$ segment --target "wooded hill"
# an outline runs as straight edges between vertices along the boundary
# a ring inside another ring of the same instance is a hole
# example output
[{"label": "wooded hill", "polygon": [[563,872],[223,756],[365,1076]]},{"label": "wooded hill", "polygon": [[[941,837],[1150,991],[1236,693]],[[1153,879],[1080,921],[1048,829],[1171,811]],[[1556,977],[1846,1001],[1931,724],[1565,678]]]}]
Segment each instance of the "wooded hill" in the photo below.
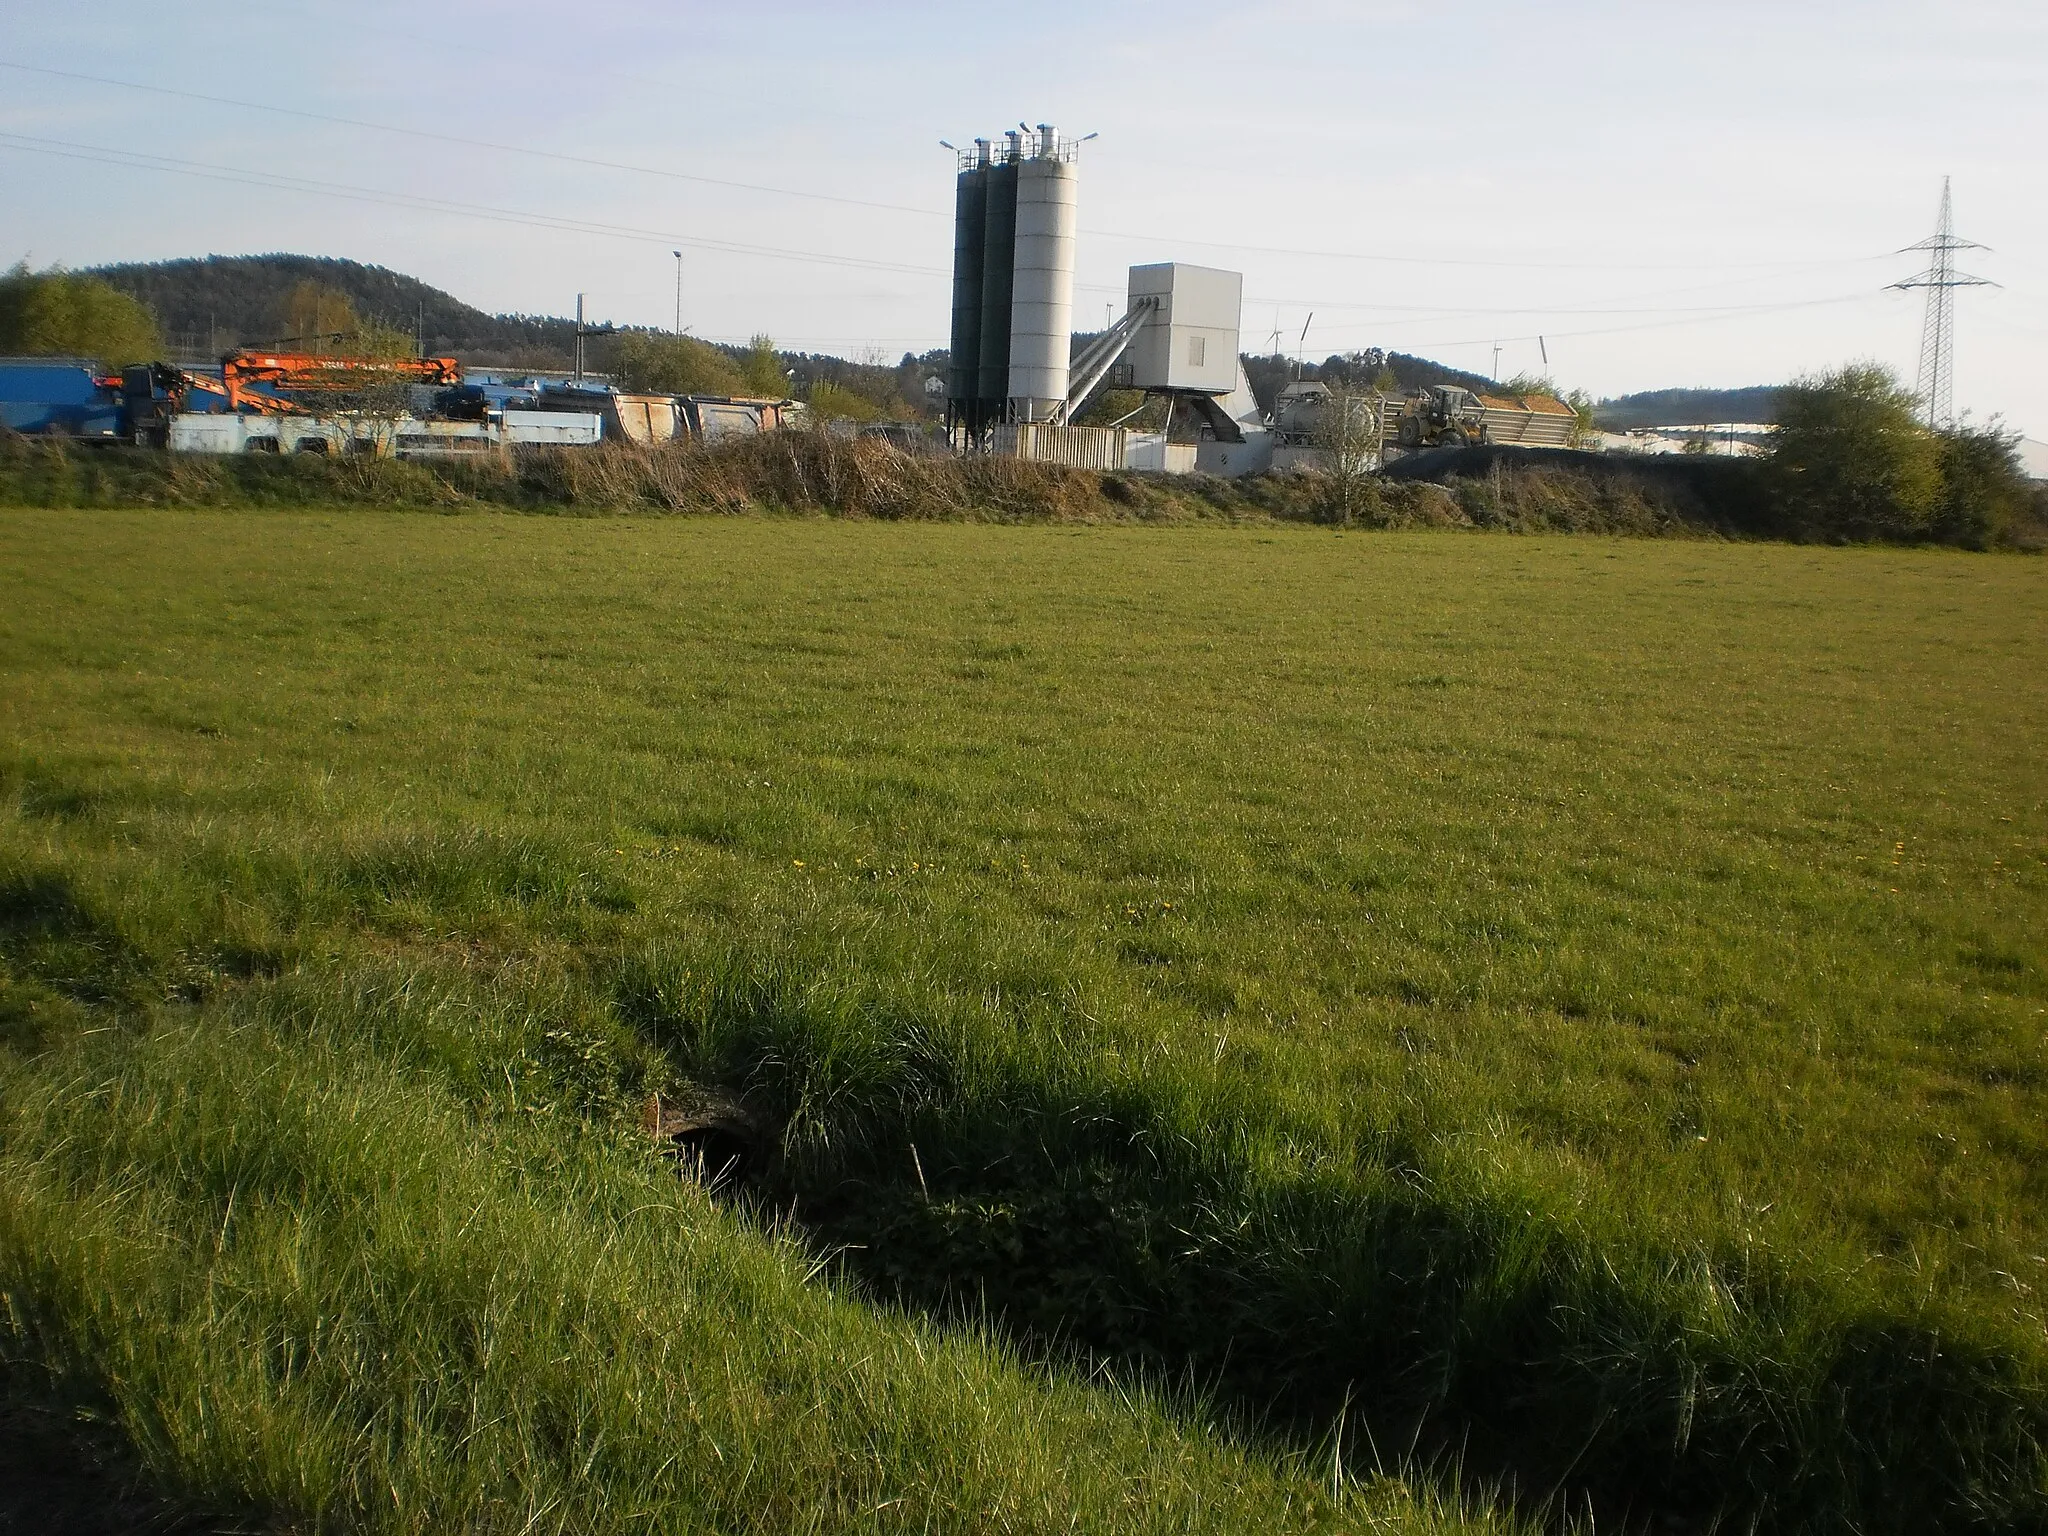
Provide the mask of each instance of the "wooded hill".
[{"label": "wooded hill", "polygon": [[281,318],[293,289],[310,281],[345,295],[363,318],[422,339],[427,355],[454,355],[476,365],[555,368],[571,363],[574,322],[553,317],[489,314],[415,278],[384,268],[343,259],[287,254],[213,256],[152,263],[126,263],[94,269],[93,274],[144,302],[156,315],[168,347],[181,358],[207,358],[238,345],[274,344],[286,339]]},{"label": "wooded hill", "polygon": [[1345,354],[1332,354],[1319,363],[1301,362],[1278,353],[1243,358],[1248,383],[1261,409],[1270,412],[1279,390],[1296,379],[1327,380],[1359,387],[1382,387],[1398,393],[1439,384],[1457,385],[1477,391],[1491,391],[1499,387],[1493,380],[1417,356],[1371,348]]},{"label": "wooded hill", "polygon": [[1636,393],[1600,401],[1595,408],[1595,420],[1603,430],[1620,431],[1641,427],[1688,426],[1723,422],[1768,423],[1775,421],[1779,391],[1778,386],[1753,386],[1733,389],[1668,389]]}]

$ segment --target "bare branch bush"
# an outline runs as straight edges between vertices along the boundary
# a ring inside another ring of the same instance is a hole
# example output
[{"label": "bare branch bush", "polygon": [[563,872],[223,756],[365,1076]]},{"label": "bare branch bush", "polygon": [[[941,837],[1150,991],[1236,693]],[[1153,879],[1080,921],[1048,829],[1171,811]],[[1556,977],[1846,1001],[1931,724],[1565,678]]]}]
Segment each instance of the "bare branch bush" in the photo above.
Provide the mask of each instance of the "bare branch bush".
[{"label": "bare branch bush", "polygon": [[1326,396],[1319,412],[1314,443],[1324,454],[1323,472],[1328,480],[1328,506],[1332,519],[1345,527],[1361,521],[1377,521],[1381,498],[1376,477],[1380,453],[1380,401],[1375,393],[1340,381],[1326,386]]}]

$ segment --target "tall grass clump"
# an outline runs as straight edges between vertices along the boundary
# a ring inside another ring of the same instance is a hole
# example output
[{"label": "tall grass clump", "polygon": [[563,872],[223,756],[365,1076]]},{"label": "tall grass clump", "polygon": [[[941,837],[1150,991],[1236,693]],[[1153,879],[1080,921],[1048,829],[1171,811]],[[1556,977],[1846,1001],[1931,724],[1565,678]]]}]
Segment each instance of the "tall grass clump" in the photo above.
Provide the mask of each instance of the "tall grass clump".
[{"label": "tall grass clump", "polygon": [[272,982],[198,1018],[55,1048],[7,1067],[0,1133],[0,1280],[10,1352],[34,1360],[59,1390],[103,1401],[159,1484],[187,1506],[294,1527],[392,1532],[905,1531],[1451,1530],[1483,1526],[1381,1479],[1332,1487],[1311,1468],[1242,1451],[1141,1391],[1104,1392],[1022,1368],[999,1342],[870,1312],[808,1281],[816,1269],[797,1248],[725,1215],[600,1115],[577,1114],[557,1075],[504,1070],[540,1035],[532,1003],[465,991],[416,972],[373,983]]},{"label": "tall grass clump", "polygon": [[558,451],[534,457],[525,471],[525,483],[573,504],[657,507],[663,510],[729,512],[752,508],[897,520],[1056,521],[1103,516],[1106,510],[1100,475],[998,456],[959,457],[908,453],[881,439],[806,430],[593,454]]}]

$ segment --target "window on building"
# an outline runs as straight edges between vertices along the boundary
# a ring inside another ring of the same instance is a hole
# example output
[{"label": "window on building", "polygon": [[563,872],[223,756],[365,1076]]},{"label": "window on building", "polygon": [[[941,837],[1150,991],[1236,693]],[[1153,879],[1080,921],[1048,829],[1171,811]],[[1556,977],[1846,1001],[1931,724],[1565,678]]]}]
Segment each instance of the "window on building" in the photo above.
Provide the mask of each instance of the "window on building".
[{"label": "window on building", "polygon": [[1191,335],[1189,339],[1188,352],[1188,366],[1200,368],[1205,365],[1206,351],[1206,338],[1201,335]]}]

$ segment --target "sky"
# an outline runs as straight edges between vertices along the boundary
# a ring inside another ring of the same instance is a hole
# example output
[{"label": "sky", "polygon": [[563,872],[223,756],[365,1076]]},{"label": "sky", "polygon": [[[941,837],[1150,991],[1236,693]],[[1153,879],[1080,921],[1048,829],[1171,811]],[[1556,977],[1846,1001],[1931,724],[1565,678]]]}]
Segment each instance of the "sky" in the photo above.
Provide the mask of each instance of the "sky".
[{"label": "sky", "polygon": [[1871,358],[1915,381],[1923,296],[1886,287],[1920,269],[1907,247],[1931,234],[1944,176],[1953,178],[1957,233],[1983,244],[1957,264],[1998,284],[1956,294],[1956,407],[2048,438],[2048,6],[2004,0],[1729,3],[1241,0],[1236,5],[1040,0],[1028,7],[882,3],[365,3],[219,8],[101,0],[90,6],[0,0],[0,263],[45,266],[277,251],[343,256],[409,273],[490,311],[567,314],[583,292],[592,318],[667,327],[680,320],[695,335],[890,361],[947,341],[954,144],[1026,122],[1099,135],[1082,149],[1077,329],[1121,311],[1128,266],[1172,259],[1244,272],[1243,349],[1325,355],[1379,345],[1499,377],[1534,371],[1602,397],[1657,387],[1764,384]]}]

